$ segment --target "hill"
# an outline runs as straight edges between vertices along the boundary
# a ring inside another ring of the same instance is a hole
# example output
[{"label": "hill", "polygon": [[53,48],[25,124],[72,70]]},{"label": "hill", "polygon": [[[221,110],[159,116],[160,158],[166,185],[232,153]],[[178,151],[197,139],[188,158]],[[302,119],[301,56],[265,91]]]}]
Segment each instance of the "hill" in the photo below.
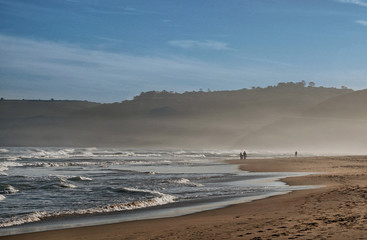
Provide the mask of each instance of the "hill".
[{"label": "hill", "polygon": [[[186,148],[237,148],[250,147],[254,149],[264,148],[269,149],[293,149],[297,147],[295,139],[302,135],[290,136],[297,130],[307,132],[311,121],[306,118],[316,118],[318,113],[323,113],[322,108],[339,101],[344,102],[342,98],[359,93],[348,89],[342,89],[318,87],[307,87],[302,83],[283,83],[265,88],[242,89],[234,91],[196,92],[174,93],[165,91],[159,92],[154,91],[142,93],[131,100],[119,103],[107,104],[67,101],[1,101],[0,106],[0,144],[4,146],[91,146],[146,147],[161,148],[165,147]],[[302,139],[302,147],[315,144],[314,139],[307,134]]]},{"label": "hill", "polygon": [[336,97],[325,101],[318,104],[310,109],[304,113],[305,116],[322,117],[331,118],[354,119],[367,119],[367,90],[360,90]]},{"label": "hill", "polygon": [[[249,146],[260,146],[265,149],[286,149],[290,151],[292,149],[299,149],[310,152],[321,152],[357,154],[366,154],[365,143],[367,140],[367,90],[362,90],[345,94],[331,98],[320,103],[303,112],[300,116],[296,116],[280,119],[258,129],[248,134],[245,139],[251,139],[245,143]],[[242,138],[240,141],[245,142]]]},{"label": "hill", "polygon": [[60,117],[68,115],[74,112],[82,109],[86,109],[100,105],[101,104],[84,101],[52,100],[0,100],[0,119],[14,119],[36,117],[44,116],[45,117],[54,117],[58,116]]}]

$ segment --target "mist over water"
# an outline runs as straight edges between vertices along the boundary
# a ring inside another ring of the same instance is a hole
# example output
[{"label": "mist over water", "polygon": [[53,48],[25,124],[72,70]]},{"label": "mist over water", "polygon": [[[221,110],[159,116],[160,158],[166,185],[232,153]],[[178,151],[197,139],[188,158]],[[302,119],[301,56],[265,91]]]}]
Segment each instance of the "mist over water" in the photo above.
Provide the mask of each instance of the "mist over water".
[{"label": "mist over water", "polygon": [[[222,160],[237,158],[239,151],[215,151],[159,150],[130,150],[114,148],[37,148],[15,147],[0,149],[0,227],[5,228],[18,225],[66,216],[77,216],[102,213],[121,212],[180,202],[182,203],[201,200],[205,201],[222,199],[230,199],[247,196],[258,196],[291,190],[294,188],[273,181],[283,176],[275,173],[260,174],[239,172],[238,166],[226,164]],[[274,153],[249,152],[249,157],[274,157]]]}]

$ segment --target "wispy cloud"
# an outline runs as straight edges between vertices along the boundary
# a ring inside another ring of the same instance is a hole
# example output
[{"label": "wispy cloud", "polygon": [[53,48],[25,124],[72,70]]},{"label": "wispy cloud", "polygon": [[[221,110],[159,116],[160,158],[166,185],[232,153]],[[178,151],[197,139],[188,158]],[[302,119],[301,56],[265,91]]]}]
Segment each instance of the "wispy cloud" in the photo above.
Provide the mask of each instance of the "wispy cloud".
[{"label": "wispy cloud", "polygon": [[[32,93],[34,98],[49,98],[53,97],[85,99],[109,102],[122,100],[135,95],[142,91],[155,90],[169,90],[178,91],[195,90],[200,88],[223,89],[234,89],[246,86],[244,79],[258,79],[264,75],[264,71],[259,69],[240,67],[228,67],[190,59],[171,56],[141,56],[86,49],[75,45],[45,41],[40,41],[3,35],[0,34],[0,83],[1,87],[0,92],[3,96],[12,96],[22,98],[28,98],[33,96],[18,96],[14,94],[22,89]],[[268,72],[269,76],[275,74]]]},{"label": "wispy cloud", "polygon": [[217,50],[230,50],[227,43],[216,41],[206,40],[206,41],[186,40],[173,40],[168,42],[170,45],[182,48],[203,48]]},{"label": "wispy cloud", "polygon": [[337,0],[342,3],[352,4],[364,7],[367,7],[367,2],[362,0]]},{"label": "wispy cloud", "polygon": [[[47,13],[52,14],[58,14],[63,13],[65,12],[61,9],[57,8],[52,8],[48,7],[43,4],[42,5],[34,3],[30,1],[21,2],[17,1],[12,1],[0,0],[0,12],[11,15],[20,16],[23,18],[29,18],[33,18],[39,14],[43,14]],[[31,15],[35,15],[33,16],[31,17]]]},{"label": "wispy cloud", "polygon": [[[353,4],[361,7],[367,7],[367,1],[361,0],[338,0],[338,2],[349,4]],[[367,21],[363,20],[357,20],[354,22],[363,26],[367,26]]]},{"label": "wispy cloud", "polygon": [[84,8],[86,11],[94,14],[109,15],[135,15],[142,14],[142,12],[137,10],[138,9],[127,7],[108,8],[101,9],[101,7],[92,5],[93,6],[91,6]]},{"label": "wispy cloud", "polygon": [[358,21],[354,21],[357,23],[364,26],[367,26],[367,21],[363,20],[356,20]]}]

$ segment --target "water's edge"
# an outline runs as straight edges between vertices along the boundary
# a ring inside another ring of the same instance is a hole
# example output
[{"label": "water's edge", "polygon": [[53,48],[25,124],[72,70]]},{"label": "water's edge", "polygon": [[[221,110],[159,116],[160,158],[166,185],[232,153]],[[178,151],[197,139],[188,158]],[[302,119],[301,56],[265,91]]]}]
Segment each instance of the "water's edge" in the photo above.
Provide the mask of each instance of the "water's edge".
[{"label": "water's edge", "polygon": [[[164,205],[140,209],[131,210],[127,211],[98,214],[82,215],[52,218],[39,221],[18,226],[14,226],[2,229],[0,229],[0,236],[5,236],[29,233],[54,230],[91,226],[110,224],[142,220],[157,219],[162,218],[182,216],[222,208],[229,207],[227,206],[268,198],[273,196],[286,194],[292,191],[298,190],[315,189],[323,186],[289,186],[290,190],[282,192],[262,193],[254,193],[251,195],[243,197],[194,200],[183,202],[175,202]],[[281,173],[272,173],[279,176],[266,180],[270,183],[279,182],[283,179],[289,177],[310,175],[314,173],[283,172]],[[241,180],[233,184],[241,184]],[[286,186],[288,186],[284,182],[280,182]],[[242,172],[246,174],[251,172]],[[255,173],[259,175],[263,173]]]}]

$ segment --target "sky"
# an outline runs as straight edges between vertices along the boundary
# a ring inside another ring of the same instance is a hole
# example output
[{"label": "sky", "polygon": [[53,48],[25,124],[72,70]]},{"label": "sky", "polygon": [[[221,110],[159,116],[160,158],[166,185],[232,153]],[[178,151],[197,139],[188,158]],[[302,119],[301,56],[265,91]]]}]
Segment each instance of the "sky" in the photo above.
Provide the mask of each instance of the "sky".
[{"label": "sky", "polygon": [[279,82],[298,82],[303,80],[315,82],[316,86],[335,87],[345,86],[355,89],[367,89],[367,0],[0,0],[0,97],[7,99],[72,99],[102,102],[120,102],[150,90],[160,91],[164,90],[178,92],[206,90],[228,90],[275,85]]}]

